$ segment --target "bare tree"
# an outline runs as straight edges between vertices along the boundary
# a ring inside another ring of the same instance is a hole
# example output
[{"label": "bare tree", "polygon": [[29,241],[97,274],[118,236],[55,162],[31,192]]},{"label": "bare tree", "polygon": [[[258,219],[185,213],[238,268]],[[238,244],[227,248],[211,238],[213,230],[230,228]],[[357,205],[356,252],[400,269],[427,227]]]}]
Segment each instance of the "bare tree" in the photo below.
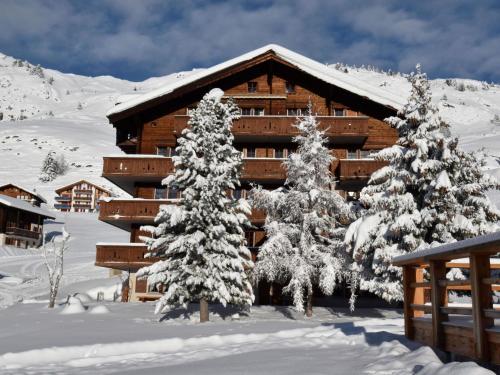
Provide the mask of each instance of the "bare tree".
[{"label": "bare tree", "polygon": [[45,265],[47,269],[49,280],[50,293],[49,300],[49,309],[54,307],[58,291],[60,281],[63,275],[63,266],[64,254],[68,247],[68,243],[70,239],[70,235],[63,226],[62,238],[56,241],[60,236],[52,238],[50,242],[43,245],[43,253]]}]

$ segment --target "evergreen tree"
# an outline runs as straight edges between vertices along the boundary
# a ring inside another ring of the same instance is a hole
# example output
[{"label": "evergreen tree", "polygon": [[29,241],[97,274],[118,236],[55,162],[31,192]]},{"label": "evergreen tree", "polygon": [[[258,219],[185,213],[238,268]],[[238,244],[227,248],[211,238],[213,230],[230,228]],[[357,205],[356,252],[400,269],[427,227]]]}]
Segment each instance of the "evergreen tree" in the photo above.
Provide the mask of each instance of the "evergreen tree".
[{"label": "evergreen tree", "polygon": [[498,214],[485,195],[486,190],[495,186],[495,182],[482,174],[480,167],[481,162],[472,155],[458,149],[458,140],[450,136],[450,126],[439,118],[438,110],[431,102],[431,94],[428,79],[417,64],[417,72],[409,76],[412,88],[408,102],[396,116],[385,120],[397,130],[400,137],[395,145],[376,154],[376,159],[388,161],[388,165],[373,174],[367,186],[362,190],[360,201],[366,209],[361,216],[348,230],[345,241],[352,245],[354,262],[352,268],[361,289],[372,292],[388,300],[402,300],[401,269],[390,264],[393,257],[419,249],[446,243],[491,231]]},{"label": "evergreen tree", "polygon": [[164,180],[164,185],[182,191],[182,198],[179,205],[163,205],[156,219],[157,228],[147,228],[153,231],[155,238],[148,241],[150,255],[162,257],[161,261],[140,270],[138,276],[147,276],[149,284],[157,288],[164,286],[165,292],[156,307],[157,313],[179,305],[186,305],[192,301],[200,301],[200,321],[208,320],[208,302],[246,306],[251,305],[254,297],[246,271],[252,268],[251,254],[245,245],[244,227],[250,225],[246,214],[251,212],[245,200],[234,200],[227,195],[228,191],[236,188],[239,184],[241,161],[241,153],[233,147],[232,121],[238,117],[236,105],[230,100],[226,103],[221,102],[223,92],[219,89],[213,89],[201,101],[189,120],[190,129],[184,130],[173,158],[175,173]]},{"label": "evergreen tree", "polygon": [[49,151],[44,160],[42,164],[41,171],[39,178],[40,182],[49,182],[53,180],[57,177],[58,173],[58,169],[54,151]]},{"label": "evergreen tree", "polygon": [[301,133],[293,140],[298,144],[298,148],[284,164],[287,171],[287,179],[284,187],[273,191],[268,191],[260,187],[252,189],[253,206],[267,211],[265,227],[267,239],[260,249],[255,269],[256,279],[287,284],[283,291],[292,296],[295,307],[298,311],[304,311],[305,304],[308,317],[312,315],[313,288],[317,286],[326,294],[331,295],[338,282],[344,280],[349,263],[345,246],[343,242],[345,226],[349,217],[349,210],[342,197],[333,190],[334,181],[329,169],[334,158],[326,146],[327,139],[319,127],[309,105],[309,113],[295,125]]}]

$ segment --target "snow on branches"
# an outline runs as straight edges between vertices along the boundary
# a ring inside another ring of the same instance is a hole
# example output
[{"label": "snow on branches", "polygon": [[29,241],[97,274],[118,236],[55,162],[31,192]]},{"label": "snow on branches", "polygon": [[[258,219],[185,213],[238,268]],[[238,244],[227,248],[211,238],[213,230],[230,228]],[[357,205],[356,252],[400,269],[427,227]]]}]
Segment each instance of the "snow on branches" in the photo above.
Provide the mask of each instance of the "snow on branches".
[{"label": "snow on branches", "polygon": [[309,107],[309,113],[295,125],[300,133],[294,140],[298,145],[298,149],[284,163],[287,173],[287,179],[284,187],[273,191],[268,191],[259,186],[252,190],[252,202],[254,207],[265,210],[267,214],[265,228],[267,239],[260,249],[254,273],[257,279],[286,284],[284,291],[292,296],[295,307],[298,311],[304,311],[305,304],[308,317],[312,314],[313,289],[317,286],[327,295],[332,294],[338,282],[345,280],[348,274],[349,261],[343,239],[346,224],[349,219],[349,210],[342,197],[333,189],[334,181],[329,169],[334,157],[325,145],[327,140]]},{"label": "snow on branches", "polygon": [[428,79],[417,64],[417,72],[410,75],[408,79],[412,85],[411,93],[407,103],[396,117],[391,117],[385,120],[398,131],[399,137],[396,145],[380,151],[375,157],[389,164],[373,174],[367,186],[362,190],[360,201],[366,209],[348,231],[345,242],[351,245],[353,260],[352,271],[357,274],[360,289],[372,292],[389,301],[402,300],[401,269],[390,264],[393,257],[420,249],[467,238],[492,231],[500,216],[486,196],[486,190],[499,187],[495,180],[485,176],[481,170],[483,159],[477,155],[464,152],[458,148],[458,139],[451,137],[450,126],[439,117],[438,110],[431,102],[431,94]]},{"label": "snow on branches", "polygon": [[184,130],[173,158],[176,173],[164,179],[163,184],[181,192],[182,196],[179,205],[163,205],[156,219],[157,227],[145,227],[154,234],[154,238],[148,240],[150,255],[161,257],[161,261],[140,270],[138,276],[147,277],[149,284],[158,289],[164,287],[165,293],[157,305],[157,313],[178,305],[187,305],[190,301],[217,302],[224,304],[251,305],[254,297],[247,273],[253,266],[250,252],[245,245],[244,228],[250,225],[247,216],[251,211],[245,200],[234,200],[226,193],[238,187],[242,161],[240,152],[233,147],[232,123],[238,116],[238,109],[232,101],[221,102],[221,89],[214,89],[203,98],[189,120],[189,128]]}]

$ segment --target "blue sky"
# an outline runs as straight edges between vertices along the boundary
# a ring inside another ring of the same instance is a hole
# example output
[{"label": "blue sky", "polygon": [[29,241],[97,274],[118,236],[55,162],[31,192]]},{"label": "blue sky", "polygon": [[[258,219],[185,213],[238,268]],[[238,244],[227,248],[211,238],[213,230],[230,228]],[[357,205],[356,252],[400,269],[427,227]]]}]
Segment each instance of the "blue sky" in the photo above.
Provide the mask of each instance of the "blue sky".
[{"label": "blue sky", "polygon": [[30,61],[46,67],[84,75],[110,75],[131,80],[142,80],[146,78],[199,67],[206,67],[269,43],[277,43],[324,63],[372,64],[382,68],[409,72],[419,61],[431,77],[461,77],[500,82],[500,0],[426,0],[414,1],[392,0],[379,1],[373,0],[208,1],[198,0],[38,0],[0,0],[0,52]]}]

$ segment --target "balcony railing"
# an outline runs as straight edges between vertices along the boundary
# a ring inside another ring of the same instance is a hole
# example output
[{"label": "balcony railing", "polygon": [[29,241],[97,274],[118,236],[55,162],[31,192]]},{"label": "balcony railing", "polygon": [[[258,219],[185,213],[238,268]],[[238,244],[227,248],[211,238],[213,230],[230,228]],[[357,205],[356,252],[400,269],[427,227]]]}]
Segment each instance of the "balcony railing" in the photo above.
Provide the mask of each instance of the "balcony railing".
[{"label": "balcony railing", "polygon": [[[132,223],[143,224],[141,225],[154,224],[154,220],[158,213],[161,205],[168,204],[175,204],[179,202],[178,200],[166,200],[144,199],[130,199],[126,200],[120,199],[115,199],[108,201],[101,201],[99,215],[99,220],[107,222],[123,229],[130,230]],[[254,210],[249,218],[252,223],[257,224],[263,223],[265,219],[265,212],[258,210]]]},{"label": "balcony railing", "polygon": [[371,159],[340,159],[340,180],[357,180],[355,179],[365,180],[369,179],[372,173],[388,164],[384,161],[375,160]]},{"label": "balcony railing", "polygon": [[140,268],[151,264],[159,260],[159,258],[144,258],[144,256],[147,252],[147,246],[144,244],[135,243],[113,244],[101,243],[96,245],[96,266],[126,270],[136,270]]},{"label": "balcony railing", "polygon": [[[130,193],[134,194],[134,181],[160,183],[166,176],[174,171],[172,159],[165,157],[159,157],[152,155],[147,155],[138,157],[104,157],[103,176]],[[283,165],[284,159],[262,158],[247,158],[243,160],[243,167],[240,179],[259,182],[272,181],[283,182],[286,178],[286,171]],[[373,172],[387,164],[384,162],[371,159],[338,159],[332,165],[331,171],[341,180],[367,180]]]},{"label": "balcony railing", "polygon": [[56,201],[61,202],[67,202],[71,201],[71,196],[56,196],[55,199]]},{"label": "balcony railing", "polygon": [[38,232],[16,227],[7,227],[6,229],[6,233],[8,236],[12,236],[28,238],[33,239],[39,239],[41,234]]},{"label": "balcony railing", "polygon": [[[235,136],[284,136],[292,137],[299,134],[298,129],[293,125],[297,122],[297,118],[293,116],[281,116],[241,116],[239,120],[235,121],[232,128],[232,131]],[[317,120],[320,124],[320,128],[326,130],[326,135],[330,137],[349,136],[367,137],[369,129],[369,118],[364,116],[353,117],[318,116]],[[189,116],[175,116],[174,123],[174,134],[180,136],[183,130],[188,126]]]}]

